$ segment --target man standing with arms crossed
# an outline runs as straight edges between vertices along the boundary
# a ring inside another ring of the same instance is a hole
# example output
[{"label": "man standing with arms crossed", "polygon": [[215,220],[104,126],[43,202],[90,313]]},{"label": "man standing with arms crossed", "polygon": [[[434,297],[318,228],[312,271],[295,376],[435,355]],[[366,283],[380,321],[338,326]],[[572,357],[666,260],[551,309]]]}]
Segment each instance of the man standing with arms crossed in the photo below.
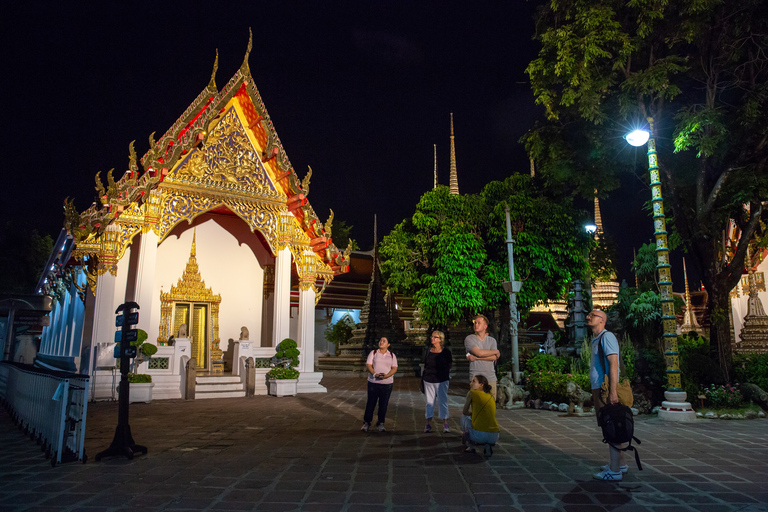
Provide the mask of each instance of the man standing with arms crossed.
[{"label": "man standing with arms crossed", "polygon": [[473,322],[474,328],[474,334],[470,335],[465,338],[465,346],[467,353],[467,358],[470,362],[469,369],[469,374],[470,382],[477,375],[482,375],[486,377],[491,387],[491,394],[496,401],[497,393],[497,380],[495,372],[494,363],[500,357],[500,353],[497,347],[497,341],[487,333],[489,321],[484,315],[476,315]]},{"label": "man standing with arms crossed", "polygon": [[[591,347],[590,381],[595,412],[598,419],[600,409],[606,405],[619,403],[617,391],[619,375],[619,346],[615,335],[605,329],[607,317],[605,312],[598,310],[593,310],[586,318],[593,335]],[[606,481],[621,481],[624,473],[628,472],[628,467],[625,462],[624,452],[618,450],[609,444],[609,464],[602,467],[600,472],[593,475],[596,479]],[[601,386],[608,375],[608,390],[607,403],[602,401],[601,392]],[[602,343],[604,360],[602,360],[599,347]]]}]

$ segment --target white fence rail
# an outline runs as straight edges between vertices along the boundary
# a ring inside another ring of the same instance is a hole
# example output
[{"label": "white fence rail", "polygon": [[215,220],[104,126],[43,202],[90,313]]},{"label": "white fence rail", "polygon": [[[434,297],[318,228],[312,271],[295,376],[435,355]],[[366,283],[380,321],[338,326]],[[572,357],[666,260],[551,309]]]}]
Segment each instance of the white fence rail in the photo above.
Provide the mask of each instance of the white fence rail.
[{"label": "white fence rail", "polygon": [[84,447],[89,381],[89,376],[48,370],[18,363],[0,362],[0,400],[8,410],[12,418],[25,433],[42,445],[46,458],[50,457],[54,467],[57,463],[82,460],[84,462],[88,459],[84,452]]}]

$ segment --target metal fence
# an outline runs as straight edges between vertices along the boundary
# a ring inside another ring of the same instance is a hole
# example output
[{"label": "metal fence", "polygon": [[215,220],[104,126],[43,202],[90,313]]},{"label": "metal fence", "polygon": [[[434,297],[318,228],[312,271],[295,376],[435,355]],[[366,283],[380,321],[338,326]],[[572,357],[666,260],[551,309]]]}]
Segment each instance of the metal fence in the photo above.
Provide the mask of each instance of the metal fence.
[{"label": "metal fence", "polygon": [[41,444],[46,457],[50,457],[53,466],[61,462],[87,460],[84,447],[89,380],[88,376],[38,368],[20,363],[0,362],[0,399],[18,426],[34,440]]}]

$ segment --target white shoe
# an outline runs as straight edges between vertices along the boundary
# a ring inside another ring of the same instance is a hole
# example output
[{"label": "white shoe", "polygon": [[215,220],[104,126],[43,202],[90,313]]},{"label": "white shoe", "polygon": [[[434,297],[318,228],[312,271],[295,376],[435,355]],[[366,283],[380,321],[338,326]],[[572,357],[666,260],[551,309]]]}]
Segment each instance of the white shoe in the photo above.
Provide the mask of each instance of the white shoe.
[{"label": "white shoe", "polygon": [[594,479],[605,481],[621,481],[623,476],[621,471],[615,473],[609,470],[604,470],[600,472],[593,475]]},{"label": "white shoe", "polygon": [[[628,471],[628,465],[621,465],[620,467],[620,471],[622,474],[626,474]],[[601,466],[601,470],[604,471],[610,470],[610,465],[603,465],[605,466]]]},{"label": "white shoe", "polygon": [[386,430],[384,423],[379,423],[377,428],[379,432],[385,432]]},{"label": "white shoe", "polygon": [[364,423],[362,427],[361,426],[361,431],[366,432],[368,432],[370,425],[369,423],[365,422]]}]

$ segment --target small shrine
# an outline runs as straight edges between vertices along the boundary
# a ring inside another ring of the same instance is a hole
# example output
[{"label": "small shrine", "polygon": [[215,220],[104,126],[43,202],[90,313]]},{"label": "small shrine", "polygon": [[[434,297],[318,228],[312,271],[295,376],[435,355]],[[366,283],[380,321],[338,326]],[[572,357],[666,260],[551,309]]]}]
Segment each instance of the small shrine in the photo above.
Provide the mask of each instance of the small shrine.
[{"label": "small shrine", "polygon": [[[350,248],[341,252],[332,242],[333,210],[323,223],[308,200],[311,168],[301,178],[290,162],[252,76],[248,62],[252,44],[250,39],[242,66],[221,90],[217,86],[218,54],[208,84],[163,136],[149,135],[149,150],[140,158],[130,143],[128,169],[119,176],[107,172],[106,183],[96,174],[97,201],[84,211],[77,211],[72,201],[65,201],[65,224],[50,263],[54,270],[40,283],[40,293],[65,290],[51,313],[52,322],[43,332],[39,359],[52,368],[74,366],[92,376],[93,395],[97,398],[111,396],[116,306],[131,300],[140,305],[138,326],[159,349],[139,370],[152,376],[155,398],[180,398],[185,365],[191,360],[198,371],[212,377],[229,375],[234,389],[242,384],[241,366],[251,359],[262,381],[278,343],[287,337],[296,340],[300,351],[298,392],[323,392],[322,373],[314,370],[316,305],[330,281],[348,271]],[[238,392],[198,392],[196,397],[244,396]],[[256,393],[266,393],[266,385],[257,378]]]}]

